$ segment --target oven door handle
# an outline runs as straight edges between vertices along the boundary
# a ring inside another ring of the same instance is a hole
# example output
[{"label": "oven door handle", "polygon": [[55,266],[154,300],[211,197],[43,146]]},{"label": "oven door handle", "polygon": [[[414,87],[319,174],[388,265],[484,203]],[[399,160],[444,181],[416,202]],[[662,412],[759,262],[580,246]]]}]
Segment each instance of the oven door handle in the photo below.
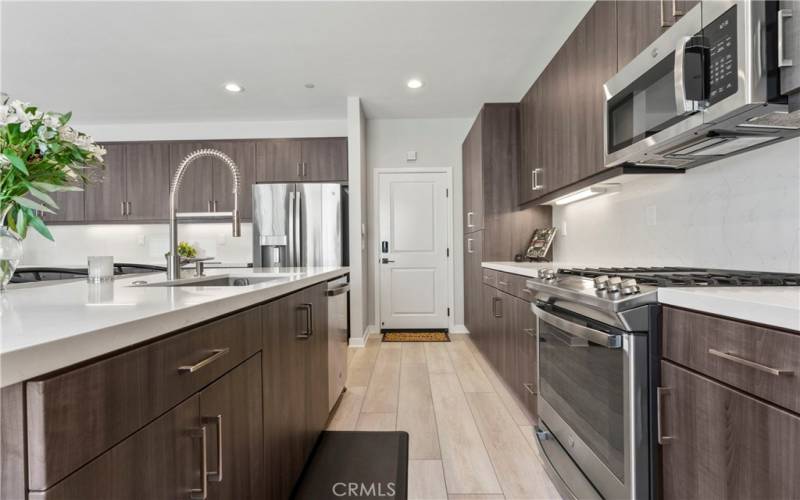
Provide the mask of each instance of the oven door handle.
[{"label": "oven door handle", "polygon": [[605,347],[614,349],[622,347],[622,336],[618,334],[611,334],[597,330],[566,320],[539,307],[540,303],[536,303],[531,306],[534,313],[539,319],[563,331],[575,336]]}]

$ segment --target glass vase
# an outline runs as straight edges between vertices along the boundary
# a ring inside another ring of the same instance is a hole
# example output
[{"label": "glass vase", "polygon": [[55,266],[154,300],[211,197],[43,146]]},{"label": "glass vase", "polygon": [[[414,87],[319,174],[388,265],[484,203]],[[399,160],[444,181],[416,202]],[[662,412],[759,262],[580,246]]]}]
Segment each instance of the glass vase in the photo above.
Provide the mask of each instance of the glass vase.
[{"label": "glass vase", "polygon": [[12,277],[23,255],[23,244],[21,238],[8,228],[4,226],[0,226],[0,291],[4,291],[8,283]]}]

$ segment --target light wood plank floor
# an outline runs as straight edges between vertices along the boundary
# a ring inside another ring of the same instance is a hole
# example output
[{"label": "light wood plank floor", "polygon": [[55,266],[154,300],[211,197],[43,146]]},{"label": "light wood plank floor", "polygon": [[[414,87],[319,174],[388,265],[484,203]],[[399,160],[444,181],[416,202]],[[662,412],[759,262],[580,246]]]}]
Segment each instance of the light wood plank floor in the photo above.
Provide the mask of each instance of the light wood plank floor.
[{"label": "light wood plank floor", "polygon": [[329,430],[404,430],[410,434],[409,498],[413,500],[492,499],[560,499],[559,495],[545,473],[535,446],[532,423],[517,401],[466,335],[452,335],[452,343],[381,343],[380,336],[371,336],[364,348],[351,348],[348,354],[348,377],[347,390],[329,425]]}]

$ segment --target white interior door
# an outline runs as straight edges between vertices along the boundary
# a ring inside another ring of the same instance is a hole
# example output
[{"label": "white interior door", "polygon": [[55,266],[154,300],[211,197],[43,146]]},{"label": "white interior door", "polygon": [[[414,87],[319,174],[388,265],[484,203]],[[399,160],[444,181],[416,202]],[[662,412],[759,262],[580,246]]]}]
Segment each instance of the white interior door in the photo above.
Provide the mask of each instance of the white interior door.
[{"label": "white interior door", "polygon": [[381,329],[436,329],[448,327],[448,247],[449,221],[447,191],[448,187],[448,175],[442,172],[420,173],[391,173],[381,172],[379,176],[379,243],[378,256],[379,260]]}]

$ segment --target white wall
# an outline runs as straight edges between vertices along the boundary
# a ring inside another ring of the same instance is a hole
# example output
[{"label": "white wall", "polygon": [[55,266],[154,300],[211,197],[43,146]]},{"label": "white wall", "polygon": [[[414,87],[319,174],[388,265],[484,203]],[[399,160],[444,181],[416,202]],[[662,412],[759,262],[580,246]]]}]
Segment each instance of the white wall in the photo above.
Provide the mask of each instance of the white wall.
[{"label": "white wall", "polygon": [[684,175],[656,175],[625,184],[619,194],[592,199],[553,209],[554,222],[560,229],[566,222],[568,235],[556,236],[555,259],[573,265],[672,265],[787,272],[800,272],[800,138],[688,170]]},{"label": "white wall", "polygon": [[[378,209],[375,203],[373,189],[374,182],[373,170],[377,168],[412,167],[451,167],[453,174],[453,191],[452,195],[454,227],[452,228],[454,244],[452,250],[454,274],[454,319],[456,325],[463,325],[463,260],[461,240],[463,235],[462,220],[462,183],[461,146],[473,120],[468,118],[458,119],[383,119],[367,120],[367,157],[368,187],[367,213],[376,214]],[[369,324],[376,326],[374,279],[377,268],[377,227],[373,216],[369,227],[367,265]],[[406,162],[407,151],[417,151],[417,161]]]},{"label": "white wall", "polygon": [[[100,253],[114,256],[117,262],[163,263],[162,254],[168,250],[167,224],[146,225],[106,225],[50,226],[56,242],[51,242],[32,233],[25,243],[25,253],[22,265],[85,265],[87,253]],[[309,120],[305,121],[177,123],[75,124],[75,128],[91,135],[99,142],[150,140],[176,140],[250,138],[322,137],[342,137],[348,134],[347,121],[343,120]],[[180,224],[180,239],[198,245],[204,254],[229,262],[243,263],[252,261],[251,224],[243,224],[242,237],[232,238],[229,223],[211,223],[207,224]]]}]

